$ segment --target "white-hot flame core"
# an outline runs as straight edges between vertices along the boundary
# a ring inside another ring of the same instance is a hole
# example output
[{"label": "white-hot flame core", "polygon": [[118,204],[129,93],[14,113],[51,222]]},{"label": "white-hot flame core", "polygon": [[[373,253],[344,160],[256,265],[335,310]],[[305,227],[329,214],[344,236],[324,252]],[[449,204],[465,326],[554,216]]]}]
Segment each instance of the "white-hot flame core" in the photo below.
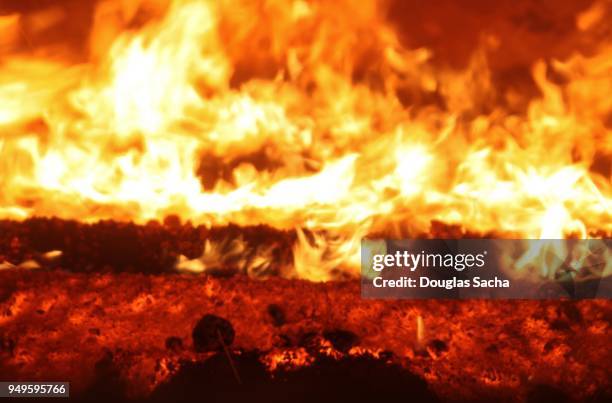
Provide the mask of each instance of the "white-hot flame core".
[{"label": "white-hot flame core", "polygon": [[[592,168],[598,161],[612,160],[612,132],[606,122],[612,111],[612,41],[603,41],[592,56],[574,55],[567,60],[538,61],[531,70],[542,96],[531,100],[525,113],[517,114],[488,104],[494,90],[484,51],[478,51],[464,72],[436,67],[428,49],[404,49],[374,2],[339,1],[332,4],[301,1],[237,1],[144,0],[131,2],[101,1],[91,35],[91,62],[74,66],[48,57],[22,56],[12,49],[19,32],[19,15],[0,17],[0,187],[0,217],[21,219],[38,214],[89,221],[108,218],[141,222],[174,214],[198,224],[265,224],[283,229],[306,229],[334,236],[313,241],[299,235],[295,266],[300,277],[329,279],[329,268],[358,263],[358,238],[373,232],[396,236],[428,231],[433,220],[458,225],[471,232],[526,238],[584,237],[612,233],[612,187],[610,175]],[[442,96],[445,106],[401,104],[398,90]],[[575,20],[579,30],[586,32],[604,21],[605,5],[598,3]],[[160,15],[137,29],[127,29],[127,23],[141,8]],[[554,84],[546,76],[552,70],[564,77],[565,84]],[[51,13],[40,18],[42,26],[60,17]],[[355,79],[355,72],[365,69],[373,78]],[[211,186],[203,186],[202,174],[214,177]],[[246,64],[255,72],[250,76],[242,72]]]}]

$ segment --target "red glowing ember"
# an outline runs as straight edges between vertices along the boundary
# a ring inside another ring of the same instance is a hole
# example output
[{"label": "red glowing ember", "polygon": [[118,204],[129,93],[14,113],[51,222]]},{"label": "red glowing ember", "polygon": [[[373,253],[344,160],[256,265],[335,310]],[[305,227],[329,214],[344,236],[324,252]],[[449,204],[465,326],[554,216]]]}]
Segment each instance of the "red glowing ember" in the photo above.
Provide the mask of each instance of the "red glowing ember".
[{"label": "red glowing ember", "polygon": [[[543,1],[290,0],[3,0],[0,6],[0,381],[71,381],[71,397],[153,401],[205,399],[224,401],[280,401],[299,392],[293,401],[434,400],[607,401],[612,394],[610,336],[612,305],[608,300],[570,301],[519,301],[365,300],[360,297],[360,241],[365,238],[487,238],[532,239],[609,238],[612,233],[612,12],[610,0]],[[524,276],[554,278],[559,269],[535,252],[519,259]],[[608,254],[596,275],[612,279],[612,257]]]}]

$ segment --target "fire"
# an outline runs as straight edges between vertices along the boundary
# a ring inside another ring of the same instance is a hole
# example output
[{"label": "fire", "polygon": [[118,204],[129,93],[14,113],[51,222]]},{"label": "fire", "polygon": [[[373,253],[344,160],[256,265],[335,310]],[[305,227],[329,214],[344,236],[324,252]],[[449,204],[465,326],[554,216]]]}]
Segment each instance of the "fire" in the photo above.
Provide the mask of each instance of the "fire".
[{"label": "fire", "polygon": [[[521,113],[507,106],[520,104],[524,96],[512,88],[498,95],[487,59],[487,49],[497,46],[501,38],[487,37],[464,71],[438,66],[430,49],[406,49],[385,16],[385,7],[375,2],[238,1],[143,0],[98,2],[85,63],[52,50],[21,50],[24,14],[0,17],[0,205],[0,217],[18,219],[41,215],[88,221],[107,219],[147,222],[173,214],[200,225],[264,224],[283,229],[309,230],[315,238],[299,235],[295,250],[295,267],[299,277],[328,279],[330,267],[352,267],[358,260],[359,238],[372,233],[402,236],[427,232],[433,221],[459,225],[468,232],[527,238],[597,237],[612,233],[612,136],[609,119],[612,109],[612,40],[598,40],[591,55],[574,54],[566,60],[540,60],[530,69],[541,94],[528,100]],[[607,3],[599,2],[575,17],[577,30],[595,38],[606,20]],[[37,16],[33,30],[56,23],[62,14],[56,8]],[[420,101],[434,95],[441,99],[436,103]],[[411,94],[408,102],[400,94]]]}]

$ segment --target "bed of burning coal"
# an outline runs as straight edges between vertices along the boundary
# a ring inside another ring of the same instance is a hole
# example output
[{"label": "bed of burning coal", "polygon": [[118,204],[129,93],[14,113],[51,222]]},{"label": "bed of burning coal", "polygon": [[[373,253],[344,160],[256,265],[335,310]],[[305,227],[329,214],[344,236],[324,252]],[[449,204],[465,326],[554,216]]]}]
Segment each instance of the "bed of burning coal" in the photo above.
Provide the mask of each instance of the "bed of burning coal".
[{"label": "bed of burning coal", "polygon": [[[211,401],[285,401],[288,395],[294,401],[398,400],[489,401],[609,401],[612,394],[612,351],[610,347],[612,304],[606,300],[564,301],[466,301],[420,300],[385,301],[361,299],[358,281],[312,282],[271,277],[265,280],[251,278],[241,273],[221,276],[177,274],[172,269],[178,255],[198,256],[204,240],[241,234],[247,242],[278,242],[279,259],[290,259],[290,247],[295,235],[266,228],[227,228],[208,230],[172,221],[142,226],[110,222],[88,225],[58,220],[34,219],[23,222],[0,221],[0,261],[10,262],[0,272],[0,380],[70,380],[72,396],[113,400],[180,401],[197,397]],[[63,251],[60,257],[46,252]]]}]

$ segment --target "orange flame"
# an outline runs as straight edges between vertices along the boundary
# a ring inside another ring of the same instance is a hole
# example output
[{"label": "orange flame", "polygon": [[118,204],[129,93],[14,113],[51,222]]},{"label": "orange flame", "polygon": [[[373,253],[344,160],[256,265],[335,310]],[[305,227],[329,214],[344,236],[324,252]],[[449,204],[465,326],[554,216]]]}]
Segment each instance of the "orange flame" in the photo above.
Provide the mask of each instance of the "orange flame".
[{"label": "orange flame", "polygon": [[[372,232],[400,236],[428,231],[433,220],[459,225],[467,231],[530,238],[586,237],[612,233],[612,179],[605,167],[612,160],[612,134],[608,122],[612,109],[612,41],[600,40],[593,55],[575,54],[566,60],[539,60],[532,68],[532,76],[542,95],[531,100],[523,113],[512,112],[499,101],[488,64],[486,47],[496,46],[500,38],[488,38],[466,69],[460,71],[439,67],[430,49],[406,49],[385,17],[385,8],[373,2],[239,1],[100,1],[94,15],[88,62],[78,64],[66,57],[23,53],[18,46],[23,15],[0,17],[0,187],[0,217],[19,219],[41,214],[91,222],[108,218],[144,222],[173,214],[202,225],[257,224],[314,231],[318,241],[301,236],[295,250],[297,275],[314,279],[329,279],[330,267],[353,266],[359,261],[357,239]],[[577,30],[587,34],[604,24],[608,3],[600,2],[576,17]],[[38,15],[33,26],[43,29],[62,17],[54,10]],[[401,100],[400,93],[416,94],[415,99],[438,95],[441,106]],[[521,97],[512,89],[501,96],[511,103]],[[551,73],[563,80],[550,80]]]}]

